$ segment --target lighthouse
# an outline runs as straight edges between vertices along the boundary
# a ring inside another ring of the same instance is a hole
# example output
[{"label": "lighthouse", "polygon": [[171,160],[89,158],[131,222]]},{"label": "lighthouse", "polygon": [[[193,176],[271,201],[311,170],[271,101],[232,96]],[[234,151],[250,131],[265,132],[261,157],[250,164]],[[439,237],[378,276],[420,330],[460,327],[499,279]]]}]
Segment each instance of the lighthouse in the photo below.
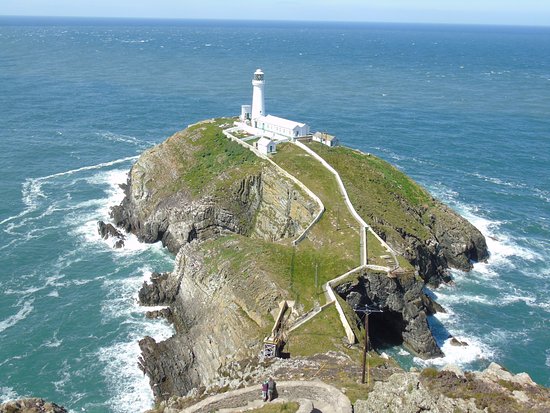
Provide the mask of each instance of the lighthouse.
[{"label": "lighthouse", "polygon": [[265,81],[264,80],[264,74],[261,69],[257,69],[254,74],[252,80],[253,90],[252,103],[251,114],[251,118],[253,122],[258,118],[265,115],[264,90]]}]

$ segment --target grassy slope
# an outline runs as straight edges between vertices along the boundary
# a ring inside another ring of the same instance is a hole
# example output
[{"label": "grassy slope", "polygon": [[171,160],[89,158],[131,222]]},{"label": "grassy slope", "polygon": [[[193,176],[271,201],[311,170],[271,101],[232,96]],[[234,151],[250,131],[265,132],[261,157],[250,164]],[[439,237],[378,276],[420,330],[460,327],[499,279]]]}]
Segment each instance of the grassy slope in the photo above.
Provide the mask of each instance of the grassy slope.
[{"label": "grassy slope", "polygon": [[360,247],[359,226],[348,210],[343,199],[339,193],[337,183],[333,176],[316,160],[296,146],[289,144],[280,144],[277,149],[277,153],[272,160],[301,181],[321,199],[326,209],[320,221],[316,224],[308,237],[309,241],[319,248],[334,252],[349,261],[349,267],[341,270],[334,274],[332,278],[360,264]]},{"label": "grassy slope", "polygon": [[177,154],[181,171],[182,180],[177,183],[171,190],[176,191],[184,184],[195,196],[206,191],[218,195],[223,195],[224,191],[230,184],[247,175],[259,172],[264,162],[242,146],[226,138],[223,134],[220,125],[231,123],[231,119],[220,118],[210,122],[203,122],[193,125],[181,134],[177,134],[166,142],[171,153]]},{"label": "grassy slope", "polygon": [[401,239],[401,235],[394,228],[399,228],[409,234],[413,234],[421,240],[425,240],[431,236],[428,227],[430,214],[439,214],[437,204],[428,192],[406,175],[390,164],[374,156],[361,153],[345,147],[329,148],[316,142],[308,144],[338,171],[348,191],[351,200],[359,214],[380,233],[385,233],[389,241]]}]

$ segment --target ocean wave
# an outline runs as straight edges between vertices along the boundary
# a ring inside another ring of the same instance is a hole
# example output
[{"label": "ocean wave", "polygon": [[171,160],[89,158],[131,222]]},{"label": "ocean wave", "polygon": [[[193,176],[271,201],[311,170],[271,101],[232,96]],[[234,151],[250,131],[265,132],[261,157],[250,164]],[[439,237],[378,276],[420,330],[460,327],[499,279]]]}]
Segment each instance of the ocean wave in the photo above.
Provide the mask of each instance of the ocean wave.
[{"label": "ocean wave", "polygon": [[480,339],[470,336],[455,335],[454,338],[468,345],[462,346],[456,346],[452,344],[452,338],[448,338],[439,346],[445,355],[442,357],[426,360],[421,359],[417,357],[413,359],[415,363],[423,367],[432,366],[442,367],[449,364],[454,364],[462,367],[466,367],[473,363],[489,360],[493,358],[495,353],[493,349],[484,343]]},{"label": "ocean wave", "polygon": [[110,392],[110,397],[107,403],[113,413],[133,413],[150,409],[153,404],[154,400],[147,376],[142,373],[137,366],[136,361],[141,353],[136,337],[132,337],[133,339],[128,342],[120,342],[108,347],[101,348],[98,353],[98,359],[105,366],[102,370],[102,374]]},{"label": "ocean wave", "polygon": [[476,172],[477,173],[470,173],[467,175],[473,176],[482,180],[485,182],[489,182],[499,186],[503,186],[520,189],[527,188],[527,185],[524,183],[520,183],[509,181],[503,180],[499,178],[487,176]]},{"label": "ocean wave", "polygon": [[492,276],[498,275],[495,269],[500,267],[515,268],[515,261],[511,258],[519,258],[529,261],[543,260],[541,253],[531,248],[526,247],[519,244],[522,240],[511,236],[500,228],[507,223],[501,220],[492,220],[480,214],[480,208],[474,205],[469,205],[459,201],[457,192],[449,189],[440,184],[430,189],[432,189],[436,196],[452,206],[461,215],[474,225],[484,235],[490,254],[489,259],[487,263],[475,263],[474,269],[485,275]]},{"label": "ocean wave", "polygon": [[101,133],[97,133],[96,135],[103,139],[114,142],[126,143],[141,147],[151,145],[153,142],[143,141],[136,137],[132,136],[126,135],[110,132],[103,132]]},{"label": "ocean wave", "polygon": [[57,336],[58,330],[56,330],[53,335],[53,336],[50,340],[46,340],[41,346],[42,348],[42,346],[50,348],[56,348],[60,346],[63,342],[63,340],[62,339],[58,339]]},{"label": "ocean wave", "polygon": [[15,325],[26,318],[34,309],[33,305],[34,299],[29,299],[31,300],[24,301],[22,306],[17,313],[0,322],[0,333],[11,327]]},{"label": "ocean wave", "polygon": [[0,388],[0,403],[3,403],[11,400],[15,400],[20,398],[20,397],[17,393],[12,387],[7,387],[3,386],[1,387]]},{"label": "ocean wave", "polygon": [[59,177],[69,176],[75,174],[86,171],[97,170],[138,159],[138,156],[131,156],[107,162],[82,167],[44,176],[36,178],[27,178],[22,185],[22,201],[26,207],[19,213],[0,221],[0,225],[19,219],[31,213],[37,209],[39,204],[39,200],[47,198],[47,196],[42,189],[43,183]]}]

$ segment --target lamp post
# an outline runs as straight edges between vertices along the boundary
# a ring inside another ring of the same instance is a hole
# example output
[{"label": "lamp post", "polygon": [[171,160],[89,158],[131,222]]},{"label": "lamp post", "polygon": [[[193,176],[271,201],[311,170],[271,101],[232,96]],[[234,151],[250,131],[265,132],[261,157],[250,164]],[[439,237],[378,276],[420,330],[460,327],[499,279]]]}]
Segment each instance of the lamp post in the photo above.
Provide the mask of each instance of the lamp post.
[{"label": "lamp post", "polygon": [[[364,313],[365,317],[365,340],[363,352],[362,363],[362,379],[361,383],[365,384],[366,362],[366,357],[368,350],[368,345],[369,341],[368,334],[368,318],[370,313],[377,312],[384,312],[380,308],[367,305],[362,306],[355,306],[354,311]],[[370,385],[370,366],[369,364],[368,373],[368,385]]]}]

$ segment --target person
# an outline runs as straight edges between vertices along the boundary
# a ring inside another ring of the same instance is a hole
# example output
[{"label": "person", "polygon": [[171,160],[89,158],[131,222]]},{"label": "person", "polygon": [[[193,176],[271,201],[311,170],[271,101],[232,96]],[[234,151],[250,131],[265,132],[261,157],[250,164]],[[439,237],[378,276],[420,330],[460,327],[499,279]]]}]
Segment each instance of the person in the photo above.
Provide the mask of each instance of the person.
[{"label": "person", "polygon": [[275,387],[275,381],[270,377],[267,384],[268,384],[268,401],[272,401],[273,399]]},{"label": "person", "polygon": [[262,398],[264,402],[267,400],[268,394],[268,382],[266,379],[262,384]]}]

